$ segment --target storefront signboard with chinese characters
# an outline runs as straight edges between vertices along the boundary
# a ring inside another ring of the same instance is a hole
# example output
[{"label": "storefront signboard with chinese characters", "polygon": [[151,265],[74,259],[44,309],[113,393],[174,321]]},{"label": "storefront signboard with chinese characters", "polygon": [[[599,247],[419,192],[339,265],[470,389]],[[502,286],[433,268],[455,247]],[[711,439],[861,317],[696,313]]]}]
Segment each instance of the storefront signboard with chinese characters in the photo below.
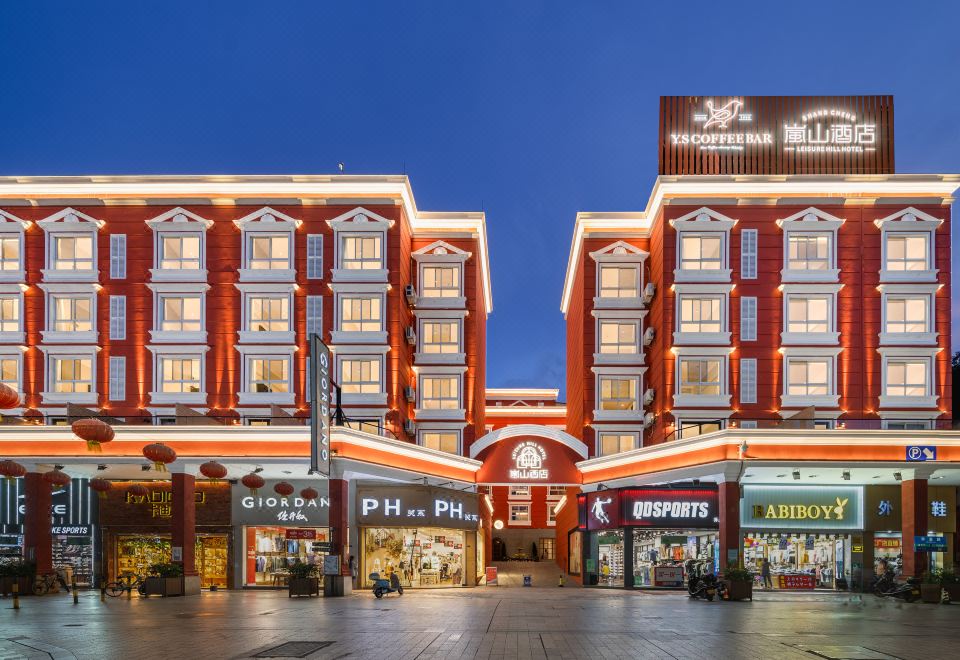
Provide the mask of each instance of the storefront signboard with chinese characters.
[{"label": "storefront signboard with chinese characters", "polygon": [[[329,511],[328,482],[324,480],[292,480],[288,482],[294,487],[294,494],[286,497],[278,495],[268,488],[261,489],[257,495],[252,495],[248,489],[240,487],[233,488],[232,503],[233,522],[239,525],[258,526],[323,527],[328,525]],[[315,499],[309,500],[299,496],[299,492],[308,487],[316,489],[321,495]]]},{"label": "storefront signboard with chinese characters", "polygon": [[[172,522],[173,508],[171,483],[167,481],[143,482],[114,482],[113,488],[106,493],[106,498],[100,502],[100,524],[105,527],[168,527]],[[195,494],[196,520],[197,526],[223,526],[230,525],[230,486],[227,482],[215,483],[197,482]],[[142,483],[147,489],[147,495],[141,497],[128,490],[135,483]]]},{"label": "storefront signboard with chinese characters", "polygon": [[747,529],[775,529],[788,531],[801,530],[829,530],[833,529],[854,530],[863,530],[863,488],[858,486],[748,486],[743,486],[743,496],[741,500],[741,526]]},{"label": "storefront signboard with chinese characters", "polygon": [[718,493],[717,488],[707,487],[685,488],[653,487],[630,487],[618,489],[611,489],[592,492],[578,498],[580,528],[592,530],[614,529],[622,526],[673,529],[715,529],[719,526]]},{"label": "storefront signboard with chinese characters", "polygon": [[798,574],[777,575],[778,584],[778,588],[783,589],[814,589],[816,584],[814,575]]},{"label": "storefront signboard with chinese characters", "polygon": [[580,484],[580,474],[575,463],[584,459],[571,448],[551,438],[535,436],[516,436],[501,440],[481,451],[477,457],[483,464],[477,475],[477,483],[490,484],[520,484],[545,485]]},{"label": "storefront signboard with chinese characters", "polygon": [[947,540],[945,536],[927,535],[917,535],[914,539],[914,550],[918,552],[947,552]]},{"label": "storefront signboard with chinese characters", "polygon": [[424,486],[362,486],[357,488],[357,521],[360,526],[395,527],[425,527],[467,529],[476,529],[480,521],[478,496],[474,493]]},{"label": "storefront signboard with chinese characters", "polygon": [[653,586],[660,587],[683,587],[683,570],[681,566],[675,566],[659,565],[654,567]]},{"label": "storefront signboard with chinese characters", "polygon": [[772,175],[795,174],[894,174],[893,96],[672,96],[660,98],[659,175]]}]

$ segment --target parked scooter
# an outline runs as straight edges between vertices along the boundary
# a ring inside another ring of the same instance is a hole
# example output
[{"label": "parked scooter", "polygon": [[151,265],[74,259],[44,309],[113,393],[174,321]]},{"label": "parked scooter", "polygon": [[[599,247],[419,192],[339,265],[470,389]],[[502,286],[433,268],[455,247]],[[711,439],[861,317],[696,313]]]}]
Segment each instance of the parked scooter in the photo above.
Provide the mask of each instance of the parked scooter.
[{"label": "parked scooter", "polygon": [[385,594],[396,592],[401,596],[403,595],[403,588],[401,584],[397,572],[391,573],[389,580],[382,579],[379,573],[375,572],[369,574],[369,578],[373,583],[373,593],[378,600]]},{"label": "parked scooter", "polygon": [[887,570],[884,574],[877,578],[874,584],[874,594],[880,597],[891,597],[903,599],[907,602],[912,602],[920,597],[920,582],[918,578],[914,577],[908,577],[905,582],[897,582],[893,570]]},{"label": "parked scooter", "polygon": [[708,568],[708,563],[704,561],[689,560],[685,563],[688,576],[688,593],[690,598],[704,598],[709,601],[713,601],[718,589],[718,581],[715,575]]}]

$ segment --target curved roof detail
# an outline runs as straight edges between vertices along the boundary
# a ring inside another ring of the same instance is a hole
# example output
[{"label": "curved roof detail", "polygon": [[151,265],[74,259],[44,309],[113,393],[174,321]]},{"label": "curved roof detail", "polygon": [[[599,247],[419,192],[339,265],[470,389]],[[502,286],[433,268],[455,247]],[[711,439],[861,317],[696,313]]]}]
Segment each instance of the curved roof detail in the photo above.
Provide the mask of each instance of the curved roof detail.
[{"label": "curved roof detail", "polygon": [[497,429],[483,436],[470,446],[470,458],[476,458],[480,453],[502,440],[520,436],[535,436],[553,440],[567,447],[585,459],[588,458],[588,448],[583,442],[571,435],[559,429],[533,424],[518,424]]}]

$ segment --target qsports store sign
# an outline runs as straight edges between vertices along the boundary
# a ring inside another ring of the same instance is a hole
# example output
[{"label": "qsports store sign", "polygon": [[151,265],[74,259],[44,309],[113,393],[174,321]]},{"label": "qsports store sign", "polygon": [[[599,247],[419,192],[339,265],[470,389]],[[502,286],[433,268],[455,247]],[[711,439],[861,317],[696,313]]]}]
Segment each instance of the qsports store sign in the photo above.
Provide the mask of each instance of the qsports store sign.
[{"label": "qsports store sign", "polygon": [[632,487],[613,490],[603,490],[579,496],[578,500],[580,523],[580,529],[601,530],[623,527],[639,527],[669,529],[714,529],[719,527],[718,492],[716,488],[647,488]]},{"label": "qsports store sign", "polygon": [[858,530],[863,530],[863,487],[800,486],[786,487],[760,486],[743,486],[743,497],[741,501],[741,526],[746,529],[767,529],[783,531]]}]

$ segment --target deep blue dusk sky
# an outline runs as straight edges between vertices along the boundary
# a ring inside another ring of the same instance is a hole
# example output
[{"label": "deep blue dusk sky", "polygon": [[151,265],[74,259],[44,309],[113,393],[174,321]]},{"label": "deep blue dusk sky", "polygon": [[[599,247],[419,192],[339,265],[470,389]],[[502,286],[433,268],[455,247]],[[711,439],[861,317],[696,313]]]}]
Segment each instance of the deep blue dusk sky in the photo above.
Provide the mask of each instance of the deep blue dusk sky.
[{"label": "deep blue dusk sky", "polygon": [[349,173],[408,173],[421,210],[486,210],[490,240],[494,309],[489,321],[488,386],[564,387],[565,335],[559,304],[575,212],[642,210],[655,178],[658,98],[662,94],[895,94],[898,172],[960,172],[960,41],[955,37],[960,8],[955,2],[870,3],[810,2],[780,6],[770,2],[492,2],[218,2],[169,0],[164,2],[64,2],[5,2],[0,9],[0,174],[267,173],[329,173],[343,160]]}]

